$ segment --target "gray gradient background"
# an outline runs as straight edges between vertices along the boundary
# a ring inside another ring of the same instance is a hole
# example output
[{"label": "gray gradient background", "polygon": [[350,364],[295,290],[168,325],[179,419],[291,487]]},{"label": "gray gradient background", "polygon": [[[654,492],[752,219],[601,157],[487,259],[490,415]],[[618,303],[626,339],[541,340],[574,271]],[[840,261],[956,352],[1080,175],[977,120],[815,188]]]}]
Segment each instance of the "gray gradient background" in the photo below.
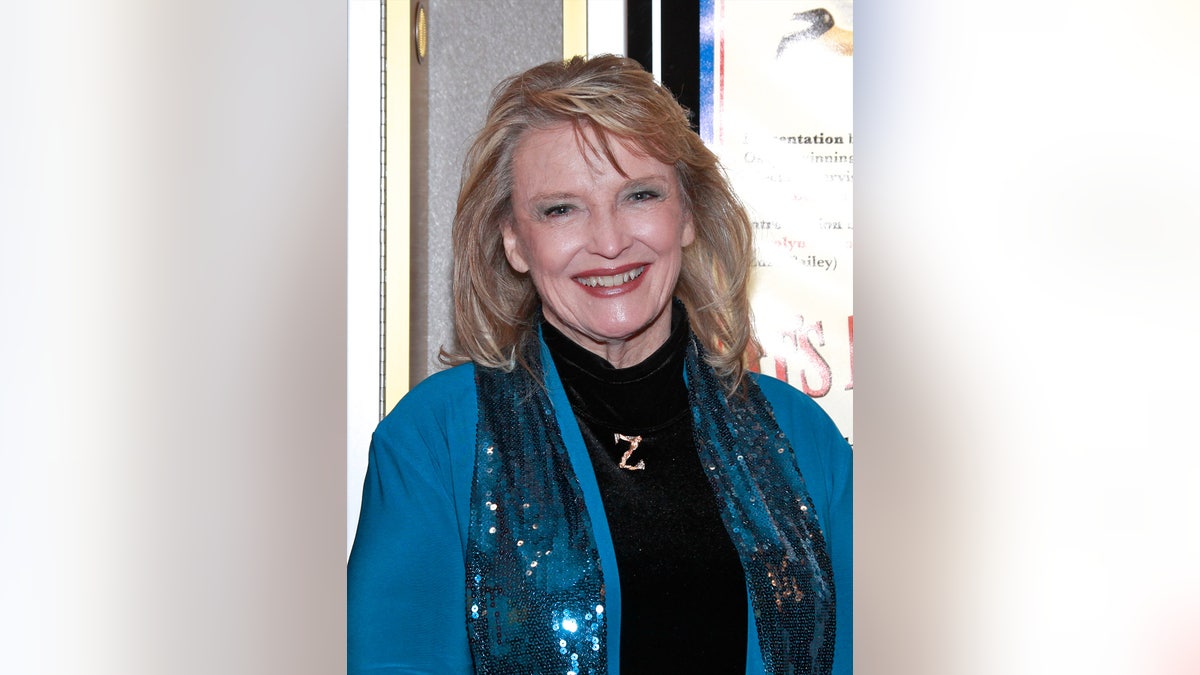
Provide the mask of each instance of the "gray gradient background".
[{"label": "gray gradient background", "polygon": [[[247,0],[178,7],[150,1],[0,4],[0,542],[0,673],[337,673],[344,668],[345,340],[345,5],[334,2]],[[1198,390],[1196,300],[1198,108],[1195,4],[1158,1],[1140,5],[1048,3],[1018,7],[940,2],[856,3],[856,654],[859,674],[1194,674],[1200,666],[1200,464],[1195,455]]]},{"label": "gray gradient background", "polygon": [[245,0],[179,4],[132,0],[4,3],[0,12],[0,130],[2,349],[0,508],[5,555],[0,582],[0,673],[333,673],[344,669],[344,514],[346,214],[346,8],[336,2]]}]

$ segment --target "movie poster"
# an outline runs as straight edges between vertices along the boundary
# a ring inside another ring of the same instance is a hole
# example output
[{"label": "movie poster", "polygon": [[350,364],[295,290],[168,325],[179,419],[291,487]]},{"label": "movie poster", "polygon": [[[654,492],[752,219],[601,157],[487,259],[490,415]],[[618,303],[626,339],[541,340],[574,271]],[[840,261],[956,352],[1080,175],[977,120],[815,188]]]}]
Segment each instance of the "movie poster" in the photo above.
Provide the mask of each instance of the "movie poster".
[{"label": "movie poster", "polygon": [[814,398],[828,412],[845,436],[853,441],[853,251],[852,6],[851,1],[703,0],[701,6],[701,135],[721,159],[751,215],[756,235],[756,260],[751,289],[756,328],[765,353],[758,360],[758,370],[786,381]]}]

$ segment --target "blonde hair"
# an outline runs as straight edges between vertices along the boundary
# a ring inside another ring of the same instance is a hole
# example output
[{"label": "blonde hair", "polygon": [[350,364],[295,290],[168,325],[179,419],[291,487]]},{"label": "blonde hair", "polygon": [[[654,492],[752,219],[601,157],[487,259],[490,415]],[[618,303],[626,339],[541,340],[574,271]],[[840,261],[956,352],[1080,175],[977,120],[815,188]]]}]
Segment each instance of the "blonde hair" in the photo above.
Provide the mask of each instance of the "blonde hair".
[{"label": "blonde hair", "polygon": [[521,346],[536,335],[537,294],[529,276],[515,272],[506,260],[501,227],[512,218],[512,155],[525,132],[565,122],[594,132],[598,149],[619,171],[610,147],[614,139],[628,143],[655,159],[675,168],[695,229],[694,243],[684,248],[680,274],[674,294],[686,306],[691,326],[705,347],[709,363],[733,391],[742,384],[748,359],[761,353],[753,334],[747,288],[753,254],[753,231],[747,213],[733,191],[718,160],[689,125],[688,112],[633,59],[608,55],[542,64],[503,81],[494,89],[487,119],[467,153],[452,231],[455,345],[442,349],[440,359],[449,365],[471,361],[484,366],[509,370],[524,363]]}]

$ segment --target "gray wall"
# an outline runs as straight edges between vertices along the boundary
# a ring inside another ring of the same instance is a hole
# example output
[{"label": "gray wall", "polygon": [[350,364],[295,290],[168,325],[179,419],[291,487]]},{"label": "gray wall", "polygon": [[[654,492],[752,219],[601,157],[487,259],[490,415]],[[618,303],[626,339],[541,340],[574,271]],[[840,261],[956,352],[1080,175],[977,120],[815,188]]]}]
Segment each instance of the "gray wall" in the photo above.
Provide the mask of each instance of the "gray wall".
[{"label": "gray wall", "polygon": [[413,324],[411,378],[414,383],[438,369],[437,349],[452,338],[452,302],[450,292],[452,257],[450,234],[464,153],[474,133],[483,123],[489,92],[500,79],[540,63],[562,57],[562,0],[496,0],[492,1],[432,0],[429,5],[430,29],[428,69],[427,230],[417,233],[422,224],[414,223]]}]

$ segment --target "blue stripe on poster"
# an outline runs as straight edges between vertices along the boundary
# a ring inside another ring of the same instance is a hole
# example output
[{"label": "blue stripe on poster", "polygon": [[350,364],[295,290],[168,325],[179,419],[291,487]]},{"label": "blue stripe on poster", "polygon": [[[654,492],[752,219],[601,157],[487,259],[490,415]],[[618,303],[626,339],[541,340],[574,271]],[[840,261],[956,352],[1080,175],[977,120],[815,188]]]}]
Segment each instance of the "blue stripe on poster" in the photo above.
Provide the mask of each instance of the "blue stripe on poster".
[{"label": "blue stripe on poster", "polygon": [[715,103],[714,38],[714,13],[716,0],[700,0],[700,87],[699,106],[700,134],[703,142],[711,146],[715,141],[713,123]]}]

